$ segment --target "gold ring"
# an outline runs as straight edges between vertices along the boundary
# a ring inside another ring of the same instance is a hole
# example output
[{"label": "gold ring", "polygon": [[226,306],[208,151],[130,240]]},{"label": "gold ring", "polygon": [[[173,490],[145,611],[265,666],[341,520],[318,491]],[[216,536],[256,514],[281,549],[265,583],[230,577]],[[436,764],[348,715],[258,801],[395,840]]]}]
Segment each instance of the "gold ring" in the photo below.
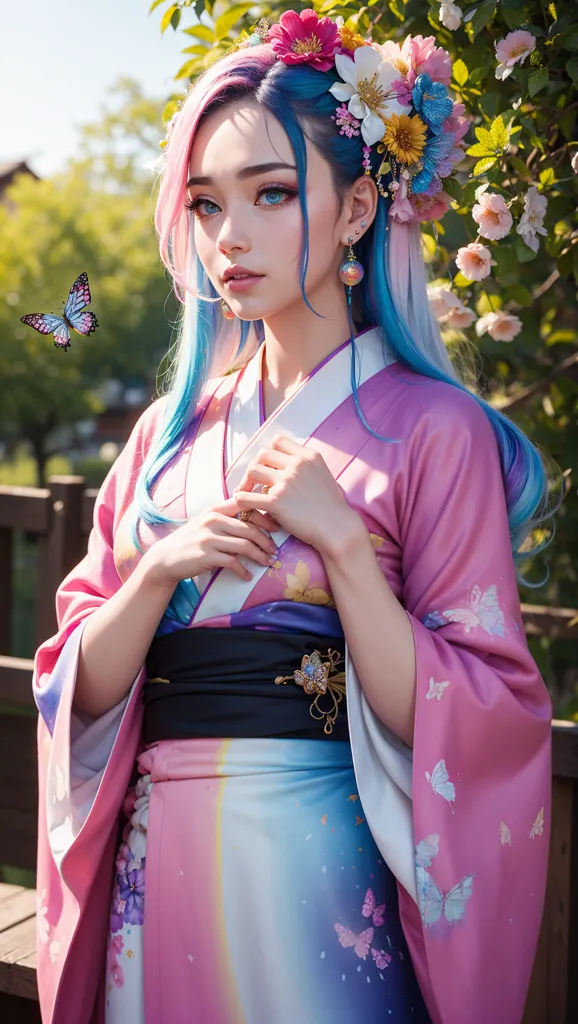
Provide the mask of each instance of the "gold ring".
[{"label": "gold ring", "polygon": [[249,522],[251,517],[252,513],[255,510],[250,509],[252,510],[247,510],[241,511],[240,516],[240,520],[243,522]]}]

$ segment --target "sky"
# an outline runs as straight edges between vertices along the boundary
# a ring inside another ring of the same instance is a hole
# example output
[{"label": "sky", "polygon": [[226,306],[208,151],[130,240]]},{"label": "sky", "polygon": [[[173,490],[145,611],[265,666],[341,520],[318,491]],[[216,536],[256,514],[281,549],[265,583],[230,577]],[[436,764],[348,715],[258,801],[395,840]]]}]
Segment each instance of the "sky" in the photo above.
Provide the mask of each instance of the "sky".
[{"label": "sky", "polygon": [[[157,8],[149,17],[150,0],[28,0],[24,3],[0,0],[0,163],[25,159],[37,174],[44,177],[61,170],[77,148],[77,125],[97,120],[108,89],[120,75],[126,75],[139,81],[148,96],[163,98],[171,92],[171,79],[185,59],[180,53],[188,37],[170,28],[161,36],[160,21],[164,7]],[[185,24],[193,22],[192,11]]]}]

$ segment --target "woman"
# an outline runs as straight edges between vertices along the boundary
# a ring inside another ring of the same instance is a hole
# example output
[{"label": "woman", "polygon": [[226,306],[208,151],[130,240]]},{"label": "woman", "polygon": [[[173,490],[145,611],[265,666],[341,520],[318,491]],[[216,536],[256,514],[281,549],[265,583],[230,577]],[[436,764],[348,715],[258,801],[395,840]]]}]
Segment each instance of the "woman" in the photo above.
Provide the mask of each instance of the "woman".
[{"label": "woman", "polygon": [[519,430],[465,389],[454,374],[428,308],[418,223],[448,209],[442,181],[461,157],[465,122],[447,94],[449,56],[422,36],[379,48],[307,10],[260,26],[248,42],[213,65],[196,83],[172,126],[156,213],[161,254],[184,304],[183,328],[170,391],[144,414],[98,495],[88,554],[57,593],[60,630],[37,654],[35,686],[40,718],[39,988],[44,1021],[225,1024],[414,1021],[509,1024],[520,1021],[537,939],[545,886],[549,816],[550,701],[524,641],[513,556],[543,512],[547,487],[539,456]]}]

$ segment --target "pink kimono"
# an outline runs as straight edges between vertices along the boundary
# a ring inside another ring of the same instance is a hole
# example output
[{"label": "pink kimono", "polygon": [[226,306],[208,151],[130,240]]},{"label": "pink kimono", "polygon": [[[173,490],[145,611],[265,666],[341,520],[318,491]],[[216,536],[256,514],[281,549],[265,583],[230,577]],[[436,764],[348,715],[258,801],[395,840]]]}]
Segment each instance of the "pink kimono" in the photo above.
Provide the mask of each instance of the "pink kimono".
[{"label": "pink kimono", "polygon": [[[281,432],[319,451],[371,535],[379,565],[412,622],[417,658],[415,745],[412,752],[378,720],[366,700],[349,653],[346,658],[347,712],[360,818],[397,880],[401,921],[419,984],[434,1024],[516,1024],[521,1020],[540,927],[546,879],[550,817],[550,700],[526,645],[520,611],[497,446],[486,416],[471,397],[447,385],[420,377],[392,359],[374,328],[359,335],[359,403],[374,432],[401,443],[378,440],[360,422],[351,392],[349,341],[337,348],[265,422],[263,416],[261,377],[263,346],[242,370],[210,384],[201,417],[181,452],[156,483],[155,500],[172,517],[190,518],[231,494],[257,450]],[[95,722],[73,705],[78,650],[83,627],[89,615],[117,591],[141,557],[131,541],[130,522],[135,480],[164,412],[161,400],[145,412],[98,494],[87,556],[64,581],[57,595],[59,630],[37,653],[34,688],[39,710],[40,812],[38,874],[39,913],[38,982],[44,1024],[103,1024],[105,1011],[105,956],[119,816],[137,755],[153,781],[170,777],[141,742],[143,670],[122,702]],[[321,558],[311,547],[281,531],[272,536],[279,548],[278,562],[271,569],[250,565],[255,577],[249,583],[224,570],[196,578],[184,597],[175,595],[159,631],[207,626],[281,627],[304,616],[337,616]],[[245,1019],[231,1009],[193,1015],[194,1024],[227,1024]],[[145,551],[160,534],[141,524],[139,534]],[[160,897],[150,894],[146,912],[158,922]],[[155,980],[148,980],[147,1005],[156,1006]],[[346,927],[336,924],[341,946],[347,945]],[[149,1017],[153,1024],[171,1018],[159,1010]],[[386,952],[372,951],[376,964],[386,963]],[[156,949],[155,956],[174,957],[174,950]],[[198,852],[200,877],[204,878],[203,851]]]}]

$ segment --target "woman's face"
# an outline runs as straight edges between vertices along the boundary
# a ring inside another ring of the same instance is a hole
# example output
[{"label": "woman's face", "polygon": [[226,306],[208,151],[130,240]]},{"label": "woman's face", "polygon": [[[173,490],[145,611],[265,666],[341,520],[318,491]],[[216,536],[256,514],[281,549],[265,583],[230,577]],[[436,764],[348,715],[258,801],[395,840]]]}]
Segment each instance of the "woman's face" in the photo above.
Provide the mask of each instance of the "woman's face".
[{"label": "woman's face", "polygon": [[[248,101],[237,106],[229,105],[209,116],[198,131],[192,149],[189,168],[188,197],[193,204],[194,240],[197,253],[215,288],[240,318],[245,320],[266,319],[303,301],[299,281],[299,258],[303,242],[302,216],[297,190],[297,172],[289,139],[279,122],[254,101]],[[347,226],[350,211],[346,204],[338,217],[338,199],[331,180],[330,167],[308,141],[307,202],[309,217],[309,263],[305,282],[308,299],[319,313],[328,314],[334,301],[344,299],[344,288],[338,277],[338,268],[344,256],[343,244],[350,230]],[[249,287],[225,283],[224,272],[237,264],[259,276]]]}]

